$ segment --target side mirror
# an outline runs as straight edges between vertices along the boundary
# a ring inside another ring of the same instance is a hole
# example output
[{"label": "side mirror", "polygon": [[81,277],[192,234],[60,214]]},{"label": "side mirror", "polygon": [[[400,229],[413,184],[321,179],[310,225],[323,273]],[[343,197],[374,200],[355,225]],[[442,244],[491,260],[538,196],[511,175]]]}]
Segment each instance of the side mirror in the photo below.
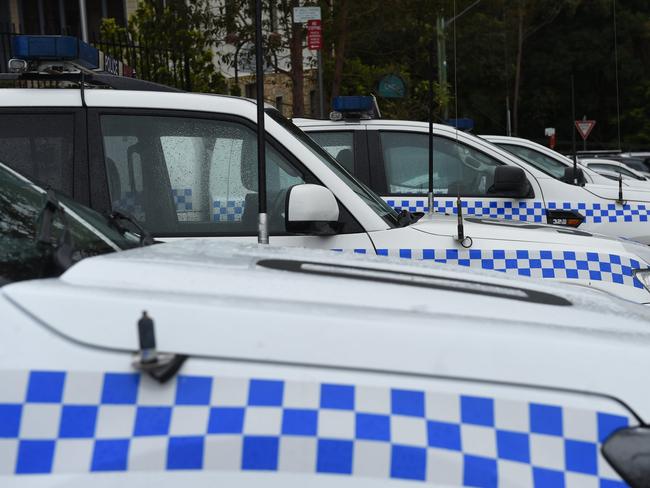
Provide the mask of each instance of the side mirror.
[{"label": "side mirror", "polygon": [[494,179],[493,185],[488,190],[488,194],[504,197],[523,198],[530,196],[532,193],[532,188],[523,169],[515,166],[500,165],[495,168]]},{"label": "side mirror", "polygon": [[583,170],[578,167],[574,168],[573,166],[567,166],[564,170],[564,175],[561,180],[570,184],[575,184],[576,179],[579,186],[584,186],[586,182]]},{"label": "side mirror", "polygon": [[603,455],[618,474],[632,487],[650,487],[650,428],[641,426],[618,429],[603,442],[602,449]]},{"label": "side mirror", "polygon": [[300,184],[292,187],[288,190],[286,200],[286,210],[285,215],[287,232],[304,235],[332,235],[338,233],[339,206],[332,192],[323,186],[311,184]]}]

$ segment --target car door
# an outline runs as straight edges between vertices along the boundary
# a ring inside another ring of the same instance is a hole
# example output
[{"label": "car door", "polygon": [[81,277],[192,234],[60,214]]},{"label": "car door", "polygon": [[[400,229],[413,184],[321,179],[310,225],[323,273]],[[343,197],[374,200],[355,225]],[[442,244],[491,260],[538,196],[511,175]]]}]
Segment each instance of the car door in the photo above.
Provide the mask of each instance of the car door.
[{"label": "car door", "polygon": [[[98,174],[105,173],[104,183],[98,183],[105,192],[105,206],[135,215],[157,238],[196,237],[217,237],[255,241],[258,227],[257,156],[257,141],[254,125],[235,116],[215,116],[192,112],[113,110],[95,110],[92,115],[97,127],[94,162]],[[348,211],[340,204],[340,233],[334,236],[307,236],[291,235],[286,232],[284,218],[287,192],[292,186],[307,183],[321,183],[283,147],[269,137],[267,141],[267,183],[269,231],[274,243],[279,245],[333,248],[366,248],[371,245],[368,236]]]},{"label": "car door", "polygon": [[[535,179],[527,175],[532,188],[531,194],[524,198],[512,198],[493,190],[494,171],[504,163],[481,149],[460,140],[437,134],[434,138],[434,203],[436,212],[457,213],[457,197],[461,197],[465,216],[475,216],[534,222],[546,222],[541,189]],[[414,212],[428,211],[427,197],[428,187],[428,134],[423,132],[403,131],[386,128],[379,128],[369,133],[369,146],[376,149],[371,162],[371,169],[374,189],[379,192],[390,205],[397,209],[404,209]]]}]

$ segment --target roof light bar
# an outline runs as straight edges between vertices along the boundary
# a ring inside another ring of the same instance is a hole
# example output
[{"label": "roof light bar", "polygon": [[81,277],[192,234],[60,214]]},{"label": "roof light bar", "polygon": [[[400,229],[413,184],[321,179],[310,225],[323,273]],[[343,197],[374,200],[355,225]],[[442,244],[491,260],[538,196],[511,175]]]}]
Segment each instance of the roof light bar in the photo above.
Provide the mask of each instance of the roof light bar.
[{"label": "roof light bar", "polygon": [[99,51],[88,44],[70,36],[41,36],[20,35],[13,37],[12,44],[12,57],[28,61],[67,61],[87,69],[94,70],[99,68]]},{"label": "roof light bar", "polygon": [[332,102],[333,111],[330,115],[330,119],[335,120],[340,120],[344,118],[369,119],[381,117],[377,102],[374,96],[340,96],[334,98]]}]

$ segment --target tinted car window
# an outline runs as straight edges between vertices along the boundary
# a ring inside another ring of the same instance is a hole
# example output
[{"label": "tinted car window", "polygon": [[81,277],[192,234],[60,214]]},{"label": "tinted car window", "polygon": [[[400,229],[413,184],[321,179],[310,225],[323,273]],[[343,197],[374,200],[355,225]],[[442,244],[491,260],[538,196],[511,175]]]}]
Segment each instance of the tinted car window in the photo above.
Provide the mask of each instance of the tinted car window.
[{"label": "tinted car window", "polygon": [[[50,276],[59,274],[53,265],[51,245],[36,241],[42,211],[46,201],[46,194],[0,165],[0,281],[6,282]],[[86,209],[61,195],[60,200],[68,209],[66,220],[72,239],[74,249],[73,260],[135,246],[137,242],[124,237],[108,226],[105,219],[91,209]],[[54,218],[50,244],[55,244],[63,232],[64,226],[61,218]],[[82,213],[94,219],[97,225],[92,225],[87,221],[83,221],[72,215],[70,211],[78,215]]]},{"label": "tinted car window", "polygon": [[323,132],[310,132],[309,135],[344,167],[351,173],[354,174],[353,132],[333,131],[327,131]]},{"label": "tinted car window", "polygon": [[[457,141],[441,137],[434,137],[434,193],[442,195],[481,196],[487,195],[493,182],[495,169],[501,163],[489,156]],[[381,132],[381,142],[387,183],[390,194],[425,194],[428,190],[428,134]]]},{"label": "tinted car window", "polygon": [[[106,164],[112,205],[114,209],[129,212],[144,223],[151,232],[157,235],[251,235],[257,233],[258,211],[257,141],[255,132],[248,127],[235,122],[175,117],[104,115],[101,120]],[[269,144],[267,148],[267,186],[270,233],[284,233],[285,196],[289,188],[295,185],[313,181],[292,165]]]},{"label": "tinted car window", "polygon": [[0,161],[24,175],[46,187],[51,187],[68,195],[72,194],[74,114],[13,114],[3,113],[0,117]]}]

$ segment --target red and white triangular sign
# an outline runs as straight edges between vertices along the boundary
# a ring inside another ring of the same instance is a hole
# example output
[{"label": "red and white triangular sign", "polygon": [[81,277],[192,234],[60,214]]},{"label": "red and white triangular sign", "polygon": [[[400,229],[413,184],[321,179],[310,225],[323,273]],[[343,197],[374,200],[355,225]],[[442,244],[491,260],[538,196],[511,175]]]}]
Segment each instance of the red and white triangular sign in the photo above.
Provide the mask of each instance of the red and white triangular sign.
[{"label": "red and white triangular sign", "polygon": [[575,125],[583,140],[586,140],[590,134],[596,124],[596,120],[576,120]]}]

